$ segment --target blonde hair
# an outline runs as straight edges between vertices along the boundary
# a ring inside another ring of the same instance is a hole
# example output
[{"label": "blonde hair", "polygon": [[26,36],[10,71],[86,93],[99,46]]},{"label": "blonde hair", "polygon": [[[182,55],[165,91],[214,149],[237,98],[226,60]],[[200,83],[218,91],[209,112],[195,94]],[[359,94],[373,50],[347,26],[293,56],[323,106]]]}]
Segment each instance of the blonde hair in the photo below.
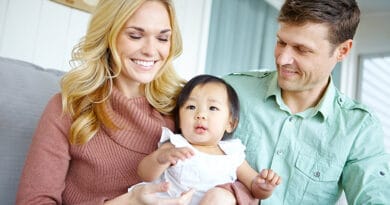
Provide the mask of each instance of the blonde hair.
[{"label": "blonde hair", "polygon": [[[72,70],[65,74],[61,81],[62,99],[62,104],[64,113],[70,115],[72,122],[70,129],[69,140],[71,144],[84,144],[90,140],[98,131],[102,125],[112,129],[119,129],[108,116],[105,108],[110,99],[114,79],[120,74],[122,65],[116,46],[117,37],[125,23],[140,6],[146,1],[152,0],[119,0],[114,1],[106,0],[100,0],[92,17],[85,37],[73,48],[71,65],[74,66]],[[182,41],[181,36],[176,18],[173,4],[171,0],[153,0],[162,2],[166,7],[169,14],[172,31],[170,52],[165,63],[157,74],[154,80],[144,86],[146,98],[151,105],[164,115],[171,115],[175,105],[178,94],[183,86],[184,82],[176,73],[171,61],[182,53]],[[114,72],[113,67],[118,68]]]}]

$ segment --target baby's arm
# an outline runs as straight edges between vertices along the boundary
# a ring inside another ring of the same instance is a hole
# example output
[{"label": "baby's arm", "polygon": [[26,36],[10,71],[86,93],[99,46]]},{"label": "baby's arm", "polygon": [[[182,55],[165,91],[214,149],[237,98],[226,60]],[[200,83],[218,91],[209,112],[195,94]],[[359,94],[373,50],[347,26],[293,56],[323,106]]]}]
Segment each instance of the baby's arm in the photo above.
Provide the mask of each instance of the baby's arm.
[{"label": "baby's arm", "polygon": [[137,172],[140,177],[143,181],[152,181],[156,179],[170,166],[176,164],[178,160],[184,160],[193,156],[194,152],[189,148],[184,147],[180,148],[175,148],[170,142],[165,143],[155,151],[148,155],[142,160],[138,166]]},{"label": "baby's arm", "polygon": [[237,171],[237,176],[238,180],[242,182],[251,192],[254,197],[260,199],[264,199],[269,197],[272,193],[275,187],[281,183],[281,179],[273,170],[269,169],[264,169],[259,173],[258,173],[248,164],[246,160],[240,166]]}]

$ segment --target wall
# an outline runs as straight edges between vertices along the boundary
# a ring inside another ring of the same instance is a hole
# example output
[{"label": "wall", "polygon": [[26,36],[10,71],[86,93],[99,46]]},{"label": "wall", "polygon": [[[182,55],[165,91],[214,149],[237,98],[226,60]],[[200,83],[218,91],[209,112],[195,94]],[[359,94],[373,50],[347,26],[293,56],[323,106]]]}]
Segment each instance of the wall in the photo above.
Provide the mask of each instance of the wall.
[{"label": "wall", "polygon": [[[53,68],[66,71],[69,70],[69,63],[72,48],[84,34],[89,20],[90,14],[58,4],[48,0],[0,0],[0,56],[14,58],[31,62],[46,68]],[[179,22],[183,37],[184,50],[182,55],[174,63],[178,71],[183,77],[187,79],[196,74],[203,73],[204,69],[208,35],[209,20],[211,4],[211,0],[174,0]]]},{"label": "wall", "polygon": [[87,13],[65,7],[59,4],[46,0],[1,0],[1,7],[4,12],[0,19],[0,56],[15,58],[35,63],[42,66],[64,70],[68,69],[68,62],[73,45],[80,39],[85,31],[89,16]]},{"label": "wall", "polygon": [[342,66],[341,85],[341,91],[352,98],[356,98],[357,90],[357,71],[359,55],[375,53],[377,54],[382,52],[386,53],[390,52],[390,26],[383,26],[388,24],[390,17],[390,11],[383,13],[362,14],[361,19],[356,35],[352,52],[348,59],[344,62]]}]

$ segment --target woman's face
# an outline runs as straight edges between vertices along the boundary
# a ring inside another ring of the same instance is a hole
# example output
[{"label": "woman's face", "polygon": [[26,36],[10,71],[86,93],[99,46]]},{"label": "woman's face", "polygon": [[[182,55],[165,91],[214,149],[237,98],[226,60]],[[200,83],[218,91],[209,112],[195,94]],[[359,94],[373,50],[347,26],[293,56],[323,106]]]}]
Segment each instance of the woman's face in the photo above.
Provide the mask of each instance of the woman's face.
[{"label": "woman's face", "polygon": [[[120,32],[117,41],[117,47],[123,66],[122,71],[116,82],[116,84],[125,94],[129,92],[138,92],[140,84],[148,83],[152,81],[165,62],[169,54],[171,43],[171,29],[169,13],[163,3],[156,1],[145,1],[128,20]],[[134,93],[133,94],[138,95],[138,93]]]}]

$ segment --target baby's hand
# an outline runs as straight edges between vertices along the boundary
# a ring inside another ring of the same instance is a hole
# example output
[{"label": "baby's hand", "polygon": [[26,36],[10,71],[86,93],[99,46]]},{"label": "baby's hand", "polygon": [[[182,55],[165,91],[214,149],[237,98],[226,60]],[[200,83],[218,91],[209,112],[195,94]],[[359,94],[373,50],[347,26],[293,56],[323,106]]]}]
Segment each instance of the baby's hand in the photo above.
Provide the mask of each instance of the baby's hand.
[{"label": "baby's hand", "polygon": [[256,189],[259,190],[267,192],[272,192],[275,187],[280,184],[281,184],[282,180],[273,170],[269,169],[263,169],[255,178],[253,181],[252,186],[252,190]]},{"label": "baby's hand", "polygon": [[162,164],[171,163],[169,164],[174,165],[180,160],[184,160],[189,158],[193,156],[194,155],[194,151],[191,149],[187,147],[183,147],[179,148],[172,147],[170,148],[163,149],[165,150],[161,152],[157,159],[158,163]]}]

